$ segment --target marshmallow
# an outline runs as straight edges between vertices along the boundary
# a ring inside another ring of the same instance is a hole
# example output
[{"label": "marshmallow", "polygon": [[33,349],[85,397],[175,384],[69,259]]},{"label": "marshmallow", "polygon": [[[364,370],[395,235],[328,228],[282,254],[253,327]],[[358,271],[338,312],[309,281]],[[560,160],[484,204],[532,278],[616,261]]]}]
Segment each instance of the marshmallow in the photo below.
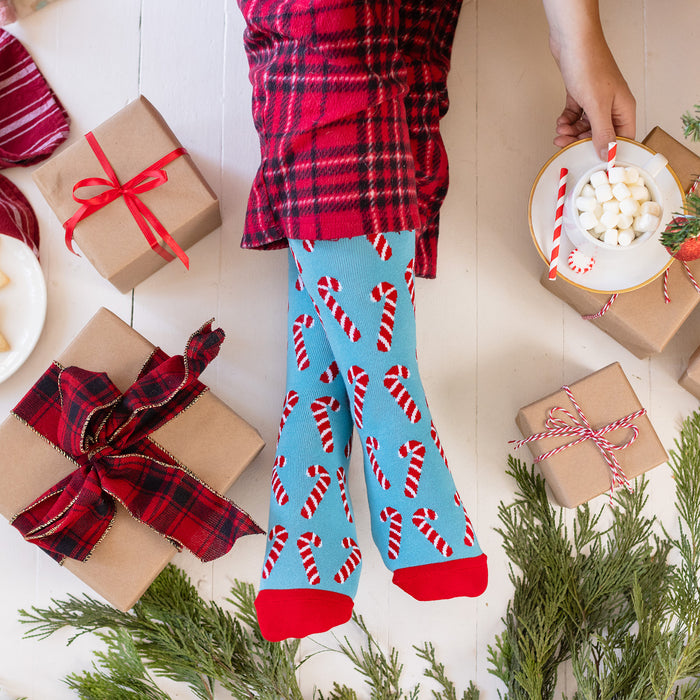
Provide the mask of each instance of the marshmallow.
[{"label": "marshmallow", "polygon": [[609,184],[607,173],[605,170],[600,170],[593,173],[590,178],[590,183],[592,187],[596,188],[600,186]]},{"label": "marshmallow", "polygon": [[620,213],[619,202],[615,199],[613,199],[603,203],[602,206],[603,211],[612,211],[616,213]]},{"label": "marshmallow", "polygon": [[655,216],[660,217],[661,213],[661,206],[657,202],[653,201],[647,201],[642,203],[640,210],[641,214],[649,214]]},{"label": "marshmallow", "polygon": [[632,185],[629,189],[631,196],[640,203],[650,200],[650,195],[649,191],[645,185]]},{"label": "marshmallow", "polygon": [[581,197],[576,198],[575,204],[577,209],[583,212],[592,212],[596,209],[597,203],[596,199],[593,197],[585,197],[581,196]]},{"label": "marshmallow", "polygon": [[613,196],[619,201],[621,201],[630,198],[631,196],[630,190],[626,184],[621,182],[615,185],[612,189]]},{"label": "marshmallow", "polygon": [[642,214],[638,219],[639,223],[639,227],[642,232],[647,232],[654,231],[659,225],[660,221],[659,217],[649,214]]},{"label": "marshmallow", "polygon": [[585,211],[580,214],[579,219],[582,227],[587,230],[591,230],[600,223],[593,213],[588,211]]},{"label": "marshmallow", "polygon": [[620,230],[618,234],[618,238],[617,242],[619,246],[626,246],[630,244],[635,238],[635,234],[633,230],[629,228],[625,228]]},{"label": "marshmallow", "polygon": [[606,228],[602,223],[598,223],[594,228],[593,231],[594,235],[598,236],[598,237],[604,233],[606,229]]},{"label": "marshmallow", "polygon": [[603,242],[609,245],[614,246],[618,245],[618,230],[615,228],[611,228],[606,230],[602,238]]},{"label": "marshmallow", "polygon": [[616,166],[608,169],[608,179],[611,184],[624,183],[625,179],[625,167]]},{"label": "marshmallow", "polygon": [[620,212],[625,215],[633,217],[638,214],[640,209],[639,205],[637,201],[631,197],[621,200],[619,204]]},{"label": "marshmallow", "polygon": [[587,183],[581,189],[580,195],[584,197],[595,197],[595,192],[594,188],[591,184]]},{"label": "marshmallow", "polygon": [[639,178],[640,174],[636,167],[625,167],[625,175],[624,182],[629,185],[630,184],[635,184]]},{"label": "marshmallow", "polygon": [[599,186],[595,187],[595,196],[596,200],[602,203],[609,200],[613,198],[612,187],[608,184],[604,184]]},{"label": "marshmallow", "polygon": [[605,211],[600,219],[600,223],[604,225],[608,229],[612,229],[617,227],[618,225],[619,214],[613,211]]},{"label": "marshmallow", "polygon": [[631,228],[633,224],[634,216],[626,215],[620,212],[618,219],[617,226],[619,230]]}]

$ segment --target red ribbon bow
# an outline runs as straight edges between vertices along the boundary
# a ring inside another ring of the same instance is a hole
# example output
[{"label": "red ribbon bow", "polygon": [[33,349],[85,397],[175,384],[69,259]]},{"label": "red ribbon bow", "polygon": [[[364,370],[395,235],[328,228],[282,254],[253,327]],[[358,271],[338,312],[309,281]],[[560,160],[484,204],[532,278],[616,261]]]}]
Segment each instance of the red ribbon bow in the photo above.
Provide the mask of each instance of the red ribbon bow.
[{"label": "red ribbon bow", "polygon": [[[176,255],[189,270],[189,258],[158,219],[140,199],[139,195],[165,184],[168,179],[167,173],[163,168],[177,158],[188,153],[181,147],[174,150],[145,169],[130,180],[122,185],[103,151],[92,132],[88,132],[85,137],[108,178],[86,178],[76,183],[73,188],[73,198],[81,206],[75,214],[64,223],[66,246],[75,254],[72,242],[74,230],[78,223],[115,200],[122,197],[151,248],[167,261],[172,261]],[[80,188],[93,186],[107,187],[107,189],[98,194],[88,198],[80,198],[76,193]],[[174,252],[174,256],[157,240],[154,231],[158,234],[163,242]]]},{"label": "red ribbon bow", "polygon": [[14,410],[15,414],[47,439],[75,463],[77,468],[17,515],[12,522],[27,540],[33,541],[58,561],[68,557],[84,561],[106,533],[115,514],[115,501],[121,503],[132,515],[162,534],[179,547],[185,546],[206,562],[229,552],[238,536],[262,532],[249,516],[189,473],[147,436],[190,405],[207,388],[196,379],[218,352],[224,334],[207,324],[190,338],[184,356],[169,357],[157,349],[137,380],[123,395],[105,374],[72,367],[62,369],[54,363]]},{"label": "red ribbon bow", "polygon": [[[610,499],[617,486],[624,486],[631,492],[631,486],[614,453],[626,448],[636,440],[639,434],[639,428],[632,422],[637,418],[646,414],[646,409],[642,408],[594,431],[568,386],[562,386],[565,392],[578,413],[578,418],[569,411],[561,407],[554,407],[549,410],[545,423],[546,431],[534,434],[524,439],[510,442],[515,444],[515,449],[534,441],[551,437],[570,436],[575,438],[570,442],[555,448],[535,458],[535,463],[539,463],[560,452],[588,440],[593,441],[600,451],[609,467],[611,474]],[[605,435],[620,428],[632,428],[633,436],[622,444],[615,444],[606,439]],[[557,417],[557,413],[563,414],[564,417]]]}]

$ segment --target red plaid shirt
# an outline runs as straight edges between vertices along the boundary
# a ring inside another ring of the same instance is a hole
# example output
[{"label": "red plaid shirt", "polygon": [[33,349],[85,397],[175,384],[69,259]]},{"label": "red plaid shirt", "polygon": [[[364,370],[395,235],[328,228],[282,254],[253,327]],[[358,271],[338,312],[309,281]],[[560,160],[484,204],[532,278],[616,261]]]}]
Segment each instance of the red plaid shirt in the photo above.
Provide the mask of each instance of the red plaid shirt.
[{"label": "red plaid shirt", "polygon": [[312,2],[297,0],[238,0],[247,24],[244,37],[253,88],[253,119],[260,138],[261,164],[251,190],[242,244],[246,248],[278,248],[286,245],[286,239],[333,239],[399,230],[417,230],[416,274],[426,277],[435,277],[439,211],[448,186],[448,163],[439,131],[439,121],[447,109],[446,79],[461,0],[431,3],[427,0],[316,0]]}]

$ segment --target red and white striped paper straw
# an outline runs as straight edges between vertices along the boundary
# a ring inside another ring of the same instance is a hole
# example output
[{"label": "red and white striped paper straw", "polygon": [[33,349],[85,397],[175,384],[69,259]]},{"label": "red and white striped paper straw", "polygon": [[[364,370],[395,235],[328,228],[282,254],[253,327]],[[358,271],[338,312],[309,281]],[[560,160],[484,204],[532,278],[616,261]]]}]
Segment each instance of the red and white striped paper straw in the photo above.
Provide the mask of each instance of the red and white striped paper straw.
[{"label": "red and white striped paper straw", "polygon": [[568,172],[568,168],[562,167],[560,171],[557,203],[555,215],[555,224],[554,228],[552,250],[550,258],[549,276],[549,280],[555,280],[557,275],[557,270],[559,254],[563,215],[564,202],[566,191],[566,183]]},{"label": "red and white striped paper straw", "polygon": [[609,142],[608,146],[607,167],[608,171],[615,166],[617,149],[617,142]]}]

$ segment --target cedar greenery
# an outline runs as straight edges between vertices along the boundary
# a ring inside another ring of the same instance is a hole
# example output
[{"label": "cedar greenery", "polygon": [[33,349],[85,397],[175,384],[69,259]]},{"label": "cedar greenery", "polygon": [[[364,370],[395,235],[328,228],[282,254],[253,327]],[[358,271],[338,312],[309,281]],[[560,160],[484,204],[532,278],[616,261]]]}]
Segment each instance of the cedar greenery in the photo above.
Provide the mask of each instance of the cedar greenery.
[{"label": "cedar greenery", "polygon": [[[500,529],[514,591],[503,619],[504,629],[488,649],[489,670],[505,684],[501,697],[510,700],[553,700],[560,670],[570,666],[578,688],[567,700],[697,700],[700,696],[700,415],[699,411],[685,420],[669,460],[676,484],[677,523],[672,537],[651,514],[646,479],[638,479],[634,493],[618,491],[612,509],[606,506],[594,515],[587,504],[571,512],[569,529],[563,510],[550,505],[542,478],[520,461],[510,457],[508,471],[517,484],[514,502],[499,506]],[[85,700],[169,700],[156,683],[159,676],[179,681],[190,688],[194,697],[211,700],[220,685],[238,699],[291,700],[302,698],[296,679],[297,669],[310,657],[298,658],[298,642],[269,643],[262,638],[255,619],[253,586],[236,581],[229,601],[237,611],[234,615],[200,597],[185,575],[171,565],[160,575],[131,613],[122,613],[89,597],[53,601],[53,607],[21,612],[21,620],[30,626],[26,636],[44,638],[68,624],[79,634],[94,633],[104,641],[105,650],[95,654],[94,670],[69,676],[65,681]],[[360,616],[353,618],[365,639],[359,649],[346,638],[338,647],[364,678],[371,700],[418,700],[420,687],[404,691],[400,684],[402,666],[395,648],[385,655]],[[414,648],[426,667],[424,674],[440,690],[431,690],[432,700],[478,700],[479,692],[472,683],[459,697],[430,643]],[[314,692],[317,700],[358,700],[362,696],[347,686],[336,683],[328,693]]]},{"label": "cedar greenery", "polygon": [[682,121],[684,129],[684,136],[694,141],[700,141],[700,105],[695,105],[694,108],[695,111],[693,115],[688,110],[682,117]]}]

